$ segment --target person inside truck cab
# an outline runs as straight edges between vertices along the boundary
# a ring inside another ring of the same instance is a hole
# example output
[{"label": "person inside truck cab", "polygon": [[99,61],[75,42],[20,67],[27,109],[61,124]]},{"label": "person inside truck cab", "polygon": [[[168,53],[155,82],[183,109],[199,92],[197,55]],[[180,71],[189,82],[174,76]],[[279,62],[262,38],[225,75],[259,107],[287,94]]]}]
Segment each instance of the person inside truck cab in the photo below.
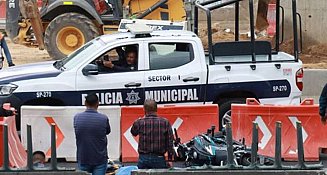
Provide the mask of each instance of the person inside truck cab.
[{"label": "person inside truck cab", "polygon": [[125,59],[123,59],[120,61],[116,63],[114,63],[109,59],[110,58],[105,56],[103,62],[104,67],[105,67],[114,71],[115,72],[122,72],[133,71],[137,70],[137,51],[133,49],[129,50],[126,50],[125,53]]}]

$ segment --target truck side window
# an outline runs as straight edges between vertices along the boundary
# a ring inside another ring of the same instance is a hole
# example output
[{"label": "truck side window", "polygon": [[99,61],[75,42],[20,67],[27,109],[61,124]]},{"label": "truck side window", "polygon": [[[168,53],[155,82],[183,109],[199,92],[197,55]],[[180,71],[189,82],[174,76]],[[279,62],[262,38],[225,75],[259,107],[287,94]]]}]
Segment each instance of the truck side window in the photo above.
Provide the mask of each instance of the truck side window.
[{"label": "truck side window", "polygon": [[134,71],[138,70],[138,46],[139,45],[136,44],[132,45],[126,45],[117,47],[110,50],[106,52],[98,58],[94,61],[99,67],[99,72],[101,73],[122,72]]},{"label": "truck side window", "polygon": [[165,69],[173,68],[181,66],[186,64],[190,62],[194,59],[194,55],[193,51],[192,44],[188,43],[150,43],[149,46],[149,58],[150,70]]}]

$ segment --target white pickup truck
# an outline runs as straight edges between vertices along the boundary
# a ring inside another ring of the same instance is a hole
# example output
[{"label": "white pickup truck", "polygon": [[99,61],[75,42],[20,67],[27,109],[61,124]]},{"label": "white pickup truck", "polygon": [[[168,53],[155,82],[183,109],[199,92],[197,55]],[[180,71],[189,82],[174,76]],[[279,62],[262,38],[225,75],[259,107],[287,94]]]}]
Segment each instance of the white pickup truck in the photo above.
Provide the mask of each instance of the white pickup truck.
[{"label": "white pickup truck", "polygon": [[[179,103],[190,104],[204,104],[209,103],[220,104],[220,119],[223,120],[224,114],[227,120],[231,103],[243,103],[247,97],[257,98],[262,104],[299,104],[301,94],[303,72],[301,66],[301,61],[295,61],[293,56],[282,52],[271,54],[270,42],[256,41],[262,44],[260,51],[256,56],[257,62],[253,64],[250,48],[251,42],[245,41],[234,43],[216,43],[213,47],[214,64],[209,64],[200,39],[193,32],[185,31],[156,31],[136,34],[129,32],[101,36],[89,42],[79,49],[62,60],[30,64],[12,67],[0,71],[0,102],[10,102],[18,111],[22,105],[58,105],[79,106],[83,105],[85,96],[89,93],[93,92],[98,94],[101,105],[141,105],[146,98],[151,98],[162,104],[175,104]],[[106,55],[113,60],[121,59],[117,50],[124,49],[132,46],[136,49],[138,58],[137,66],[134,70],[125,72],[103,71],[99,67],[97,60],[101,59]]]},{"label": "white pickup truck", "polygon": [[[81,106],[84,102],[84,97],[89,93],[93,92],[98,94],[101,105],[141,105],[146,98],[151,98],[161,104],[200,104],[213,103],[219,105],[219,118],[222,124],[230,119],[230,109],[231,103],[243,103],[247,97],[255,98],[263,104],[299,104],[303,85],[302,80],[303,76],[302,63],[298,58],[298,46],[296,1],[292,1],[294,44],[294,56],[279,51],[280,37],[280,17],[285,18],[280,13],[280,0],[276,0],[276,32],[274,49],[269,41],[255,41],[254,32],[253,1],[249,0],[250,14],[251,41],[239,41],[239,8],[235,8],[235,42],[221,42],[212,44],[211,11],[232,4],[238,7],[239,0],[229,0],[222,3],[210,5],[216,1],[199,2],[195,1],[190,9],[194,9],[194,32],[184,31],[155,31],[147,30],[147,25],[140,28],[135,26],[128,29],[132,32],[126,32],[101,36],[89,42],[62,60],[31,64],[13,67],[0,71],[0,102],[10,102],[18,111],[22,105]],[[134,70],[124,71],[107,70],[101,63],[104,57],[112,60],[116,65],[124,59],[128,48],[133,48],[137,56],[137,64],[133,66]],[[206,12],[207,18],[209,51],[207,57],[203,48],[201,41],[196,35],[199,23],[197,14],[199,9]],[[17,115],[17,124],[20,129],[20,117]]]}]

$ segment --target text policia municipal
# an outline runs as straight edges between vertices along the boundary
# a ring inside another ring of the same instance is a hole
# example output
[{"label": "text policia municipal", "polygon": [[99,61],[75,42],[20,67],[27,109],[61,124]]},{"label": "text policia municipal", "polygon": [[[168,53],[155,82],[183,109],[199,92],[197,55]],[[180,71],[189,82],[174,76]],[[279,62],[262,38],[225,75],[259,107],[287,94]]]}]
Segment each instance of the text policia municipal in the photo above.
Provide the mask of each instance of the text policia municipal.
[{"label": "text policia municipal", "polygon": [[[138,100],[145,99],[153,99],[157,102],[176,102],[191,101],[195,101],[199,100],[198,94],[196,88],[192,89],[179,89],[163,90],[159,90],[145,91],[145,98],[141,97],[139,92],[132,90],[129,92],[106,92],[96,93],[99,97],[100,104],[137,104]],[[88,94],[82,94],[81,96],[82,104],[84,105],[85,98]]]}]

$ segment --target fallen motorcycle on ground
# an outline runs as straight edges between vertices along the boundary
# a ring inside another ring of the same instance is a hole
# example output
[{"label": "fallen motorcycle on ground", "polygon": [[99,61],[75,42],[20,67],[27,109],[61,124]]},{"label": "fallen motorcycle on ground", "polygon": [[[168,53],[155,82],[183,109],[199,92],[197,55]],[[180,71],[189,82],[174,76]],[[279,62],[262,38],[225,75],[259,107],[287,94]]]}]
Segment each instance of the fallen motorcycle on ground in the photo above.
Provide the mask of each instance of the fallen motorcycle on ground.
[{"label": "fallen motorcycle on ground", "polygon": [[[185,143],[181,143],[181,140],[178,136],[177,131],[178,130],[174,129],[175,133],[175,140],[174,144],[175,152],[175,160],[185,161],[185,166],[196,166],[209,165],[222,166],[227,164],[227,147],[226,136],[223,132],[219,132],[215,133],[215,127],[211,127],[213,128],[208,129],[207,133],[201,134],[194,137],[189,141]],[[233,152],[235,165],[249,166],[251,163],[251,148],[246,147],[244,138],[242,142],[233,140]],[[257,158],[257,164],[264,165],[274,165],[274,159],[266,156],[258,155]]]}]

